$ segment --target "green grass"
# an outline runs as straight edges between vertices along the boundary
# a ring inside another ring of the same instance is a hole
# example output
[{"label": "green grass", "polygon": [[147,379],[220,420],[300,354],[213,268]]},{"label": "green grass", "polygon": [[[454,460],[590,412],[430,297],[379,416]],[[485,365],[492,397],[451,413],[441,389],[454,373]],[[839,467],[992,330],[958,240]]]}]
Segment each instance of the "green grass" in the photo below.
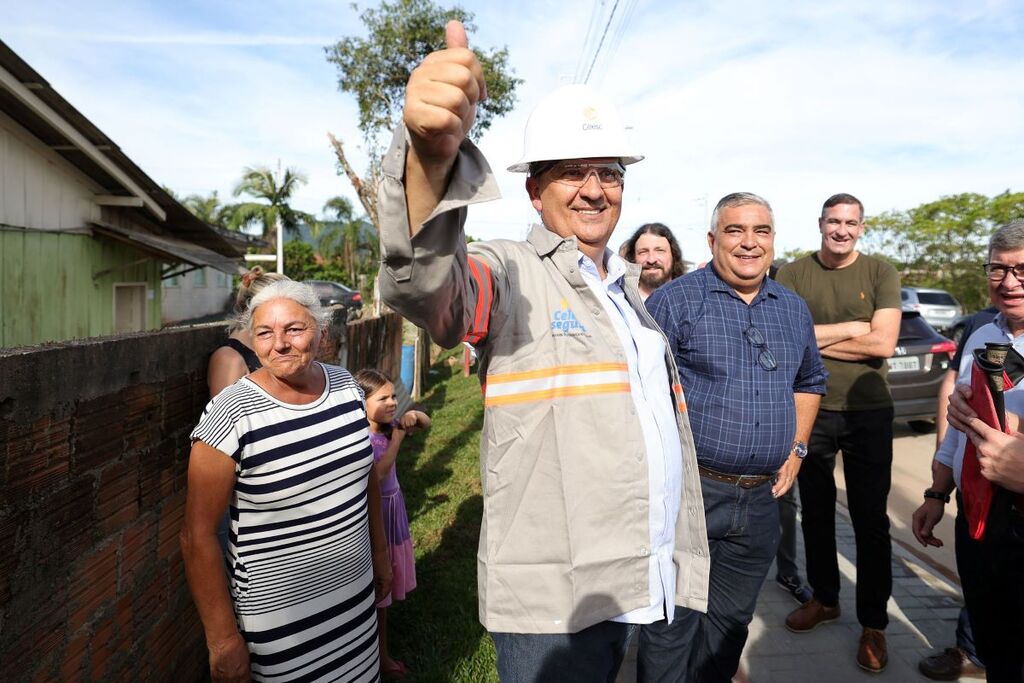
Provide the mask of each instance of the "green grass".
[{"label": "green grass", "polygon": [[398,475],[406,502],[416,557],[417,587],[404,602],[394,603],[388,612],[391,655],[405,662],[411,670],[410,681],[459,681],[469,683],[496,681],[494,644],[478,621],[476,582],[476,556],[482,510],[482,500],[479,473],[479,437],[483,417],[482,398],[477,376],[462,377],[460,364],[451,369],[443,361],[432,369],[430,387],[421,403],[434,421],[430,430],[407,438],[397,459]]}]

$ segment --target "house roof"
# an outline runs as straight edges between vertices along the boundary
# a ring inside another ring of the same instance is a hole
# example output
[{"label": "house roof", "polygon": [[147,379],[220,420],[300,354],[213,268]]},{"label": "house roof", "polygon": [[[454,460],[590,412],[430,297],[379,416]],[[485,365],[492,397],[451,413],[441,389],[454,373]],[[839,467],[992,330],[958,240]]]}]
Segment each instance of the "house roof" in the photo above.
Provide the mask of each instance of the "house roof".
[{"label": "house roof", "polygon": [[241,267],[239,258],[222,255],[182,239],[158,235],[129,227],[119,226],[94,220],[90,225],[94,231],[114,240],[128,244],[139,250],[168,261],[181,262],[200,267],[208,266],[230,275],[242,274],[245,269]]},{"label": "house roof", "polygon": [[143,171],[108,137],[55,90],[7,45],[0,40],[0,110],[6,114],[101,187],[105,195],[97,198],[97,203],[116,207],[131,214],[158,236],[188,242],[220,255],[237,259],[245,253],[248,244],[245,238],[230,236],[197,218]]}]

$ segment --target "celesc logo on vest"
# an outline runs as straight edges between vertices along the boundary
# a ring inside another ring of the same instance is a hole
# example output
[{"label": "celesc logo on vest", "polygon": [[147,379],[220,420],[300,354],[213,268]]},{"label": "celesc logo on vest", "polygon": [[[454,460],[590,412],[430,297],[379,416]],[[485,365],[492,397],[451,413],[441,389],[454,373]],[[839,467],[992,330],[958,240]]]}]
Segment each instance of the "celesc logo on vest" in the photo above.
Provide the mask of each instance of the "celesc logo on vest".
[{"label": "celesc logo on vest", "polygon": [[568,302],[562,298],[560,308],[552,313],[550,327],[552,336],[568,337],[588,335],[587,329],[577,318],[575,314],[568,306]]}]

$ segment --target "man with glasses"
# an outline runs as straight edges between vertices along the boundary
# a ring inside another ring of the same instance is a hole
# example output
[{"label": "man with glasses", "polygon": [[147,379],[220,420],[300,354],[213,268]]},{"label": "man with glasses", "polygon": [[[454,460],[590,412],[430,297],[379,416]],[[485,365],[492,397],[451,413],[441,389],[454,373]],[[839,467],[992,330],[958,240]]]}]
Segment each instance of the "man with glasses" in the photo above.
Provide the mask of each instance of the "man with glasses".
[{"label": "man with glasses", "polygon": [[736,673],[759,592],[776,552],[779,539],[779,499],[793,484],[806,451],[806,444],[827,379],[815,340],[812,318],[803,300],[766,276],[774,256],[773,214],[767,201],[751,193],[734,193],[721,199],[713,212],[708,240],[713,259],[707,266],[658,288],[647,301],[648,309],[664,330],[680,371],[696,449],[712,563],[707,615],[690,611],[674,625],[676,639],[692,642],[691,680],[729,681]]},{"label": "man with glasses", "polygon": [[[983,424],[968,404],[974,351],[990,343],[1010,343],[1017,352],[1024,354],[1024,221],[1016,221],[996,229],[989,241],[988,262],[984,265],[990,298],[999,312],[993,321],[977,329],[965,340],[957,387],[951,398],[948,415],[949,427],[932,463],[932,484],[924,493],[924,501],[913,516],[913,534],[922,545],[940,547],[944,543],[933,534],[955,487],[957,504],[955,535],[957,565],[977,654],[984,663],[987,681],[1024,681],[1024,503],[1024,443],[1020,434],[1006,435]],[[962,481],[968,437],[975,445],[982,477],[1015,494],[1006,523],[988,524],[981,541],[972,538],[966,518]],[[1020,383],[1003,393],[1010,431],[1014,431],[1015,416],[1024,415],[1024,383]]]},{"label": "man with glasses", "polygon": [[862,631],[855,659],[860,667],[873,673],[883,670],[888,660],[884,631],[889,620],[885,609],[892,589],[891,546],[886,508],[891,478],[893,405],[886,379],[887,359],[893,354],[901,320],[900,282],[895,268],[883,261],[857,252],[856,245],[863,232],[863,204],[850,194],[837,194],[825,201],[819,221],[822,245],[818,252],[780,268],[777,280],[804,298],[814,319],[816,339],[829,373],[828,391],[821,405],[808,446],[808,455],[798,476],[808,581],[815,597],[786,617],[787,629],[801,634],[840,617],[839,598],[840,581],[835,534],[836,488],[834,470],[837,450],[842,450],[848,503],[856,541],[856,612]]},{"label": "man with glasses", "polygon": [[380,286],[385,300],[447,348],[468,340],[477,348],[485,409],[481,442],[483,510],[478,561],[479,614],[495,645],[501,681],[614,681],[630,637],[636,633],[638,681],[685,681],[688,643],[665,636],[669,626],[685,608],[705,610],[710,562],[690,430],[672,356],[660,331],[645,310],[638,291],[639,267],[625,262],[605,247],[621,214],[626,166],[640,161],[613,106],[587,86],[565,86],[546,96],[527,121],[524,156],[508,170],[527,173],[524,187],[540,219],[525,241],[499,240],[466,244],[463,229],[469,205],[498,197],[495,178],[482,154],[466,137],[485,89],[481,69],[459,22],[448,23],[447,49],[429,55],[409,76],[403,123],[383,161],[380,208],[383,255]]}]

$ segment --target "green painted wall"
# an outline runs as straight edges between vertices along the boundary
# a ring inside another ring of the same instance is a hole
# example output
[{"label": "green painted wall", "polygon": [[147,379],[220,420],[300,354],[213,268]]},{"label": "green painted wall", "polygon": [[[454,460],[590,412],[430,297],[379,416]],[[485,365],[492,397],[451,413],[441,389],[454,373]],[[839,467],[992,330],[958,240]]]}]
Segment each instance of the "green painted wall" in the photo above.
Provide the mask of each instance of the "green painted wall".
[{"label": "green painted wall", "polygon": [[[113,334],[113,283],[118,282],[144,282],[148,291],[154,292],[154,299],[146,301],[146,320],[148,329],[160,328],[161,307],[160,262],[150,257],[143,263],[127,266],[147,256],[126,245],[79,234],[0,230],[0,348]],[[117,269],[93,281],[93,274],[106,269]]]}]

